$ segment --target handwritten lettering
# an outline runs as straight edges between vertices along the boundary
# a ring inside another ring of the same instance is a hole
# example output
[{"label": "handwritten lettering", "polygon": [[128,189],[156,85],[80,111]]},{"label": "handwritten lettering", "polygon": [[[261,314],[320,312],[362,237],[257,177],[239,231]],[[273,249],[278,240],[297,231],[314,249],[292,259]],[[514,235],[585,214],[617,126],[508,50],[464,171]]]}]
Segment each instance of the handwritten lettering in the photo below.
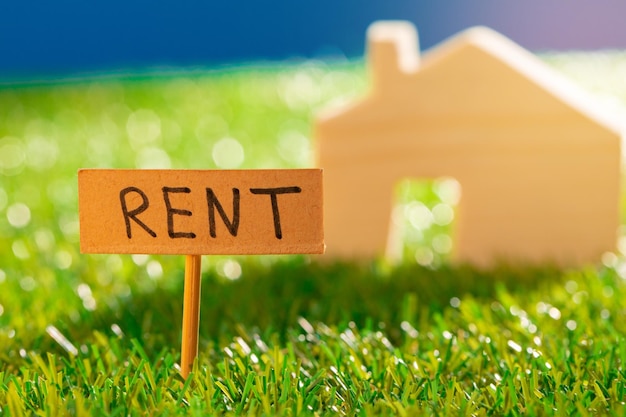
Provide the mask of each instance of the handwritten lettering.
[{"label": "handwritten lettering", "polygon": [[167,214],[167,220],[168,236],[171,238],[194,238],[197,236],[192,232],[175,232],[173,219],[175,214],[185,216],[191,216],[192,212],[188,210],[174,208],[172,207],[169,194],[172,193],[191,193],[190,189],[186,187],[164,187],[162,188]]},{"label": "handwritten lettering", "polygon": [[78,172],[80,233],[81,252],[86,253],[196,254],[261,254],[324,253],[322,169],[266,170],[162,170],[85,169]]},{"label": "handwritten lettering", "polygon": [[[217,238],[216,211],[229,232],[233,237],[237,236],[240,220],[240,190],[232,187],[232,221],[228,216],[212,188],[205,188],[208,214],[209,234],[212,238]],[[134,221],[152,236],[156,238],[156,233],[136,216],[149,209],[149,200],[145,192],[137,187],[127,187],[120,191],[120,200],[128,239],[132,238],[131,225],[130,220]],[[175,231],[174,220],[174,215],[191,217],[193,213],[189,210],[172,206],[171,194],[188,194],[193,191],[187,187],[162,187],[163,199],[165,204],[168,235],[171,239],[184,238],[196,239],[196,233]],[[296,185],[288,187],[260,188],[249,188],[250,193],[258,195],[269,195],[270,199],[275,238],[282,239],[283,235],[281,226],[280,213],[277,196],[283,194],[293,194],[301,193],[302,189]],[[142,199],[142,203],[131,211],[127,208],[126,195],[131,192],[137,193]]]},{"label": "handwritten lettering", "polygon": [[[128,239],[132,238],[131,225],[130,221],[131,219],[140,226],[153,237],[157,237],[156,233],[151,229],[147,225],[137,218],[137,215],[145,211],[149,205],[149,201],[147,196],[143,191],[136,187],[126,187],[120,191],[119,196],[126,227],[126,232]],[[127,206],[126,195],[132,192],[137,193],[142,199],[141,205],[134,209],[129,211]]]},{"label": "handwritten lettering", "polygon": [[211,238],[217,238],[215,219],[215,210],[216,208],[231,235],[236,237],[239,225],[240,215],[240,191],[236,188],[232,188],[233,196],[233,218],[232,223],[228,218],[220,202],[211,188],[206,188],[206,194],[209,216],[209,228]]},{"label": "handwritten lettering", "polygon": [[301,188],[296,186],[292,187],[264,188],[251,188],[250,191],[254,194],[263,194],[270,195],[271,201],[275,234],[277,239],[282,239],[282,232],[280,222],[280,215],[278,207],[277,195],[280,194],[297,193],[301,193]]}]

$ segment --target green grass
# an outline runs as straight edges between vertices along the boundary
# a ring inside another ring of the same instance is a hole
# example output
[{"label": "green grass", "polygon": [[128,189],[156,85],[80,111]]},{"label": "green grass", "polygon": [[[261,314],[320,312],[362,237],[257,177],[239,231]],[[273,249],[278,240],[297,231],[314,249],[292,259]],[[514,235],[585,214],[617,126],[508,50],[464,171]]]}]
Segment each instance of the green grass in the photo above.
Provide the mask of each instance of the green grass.
[{"label": "green grass", "polygon": [[[624,414],[626,397],[626,257],[621,253],[604,255],[602,263],[573,270],[502,265],[488,272],[446,262],[449,222],[424,220],[437,204],[455,205],[447,180],[404,184],[398,190],[398,213],[406,214],[404,259],[396,264],[379,259],[361,264],[321,263],[314,257],[204,257],[199,357],[191,377],[183,381],[178,371],[181,330],[184,258],[174,256],[80,255],[78,247],[76,171],[81,167],[248,168],[312,166],[310,123],[315,110],[360,95],[367,85],[361,64],[302,63],[282,68],[249,68],[155,76],[114,77],[59,83],[4,86],[0,92],[0,415],[213,415],[573,415]],[[625,55],[614,53],[601,55],[559,55],[544,59],[608,101],[626,104]]]}]

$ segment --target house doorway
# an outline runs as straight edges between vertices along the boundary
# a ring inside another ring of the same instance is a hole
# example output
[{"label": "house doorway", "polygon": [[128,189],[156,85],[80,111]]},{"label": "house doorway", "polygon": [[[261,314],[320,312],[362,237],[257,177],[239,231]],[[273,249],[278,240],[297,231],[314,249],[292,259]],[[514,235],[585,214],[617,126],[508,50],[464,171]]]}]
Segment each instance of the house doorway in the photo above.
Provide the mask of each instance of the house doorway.
[{"label": "house doorway", "polygon": [[404,179],[397,183],[394,189],[394,203],[392,214],[388,250],[388,255],[393,259],[404,262],[416,262],[422,266],[433,267],[449,262],[452,256],[454,236],[454,226],[457,215],[457,210],[461,197],[461,185],[456,179],[449,177],[441,177],[434,179]]}]

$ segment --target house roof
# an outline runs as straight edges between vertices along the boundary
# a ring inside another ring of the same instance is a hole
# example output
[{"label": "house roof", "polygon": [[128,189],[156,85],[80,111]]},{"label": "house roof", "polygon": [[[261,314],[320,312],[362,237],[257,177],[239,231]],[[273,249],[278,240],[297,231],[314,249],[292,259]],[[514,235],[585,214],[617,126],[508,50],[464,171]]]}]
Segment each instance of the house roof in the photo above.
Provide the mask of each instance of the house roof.
[{"label": "house roof", "polygon": [[[531,93],[549,100],[554,99],[568,109],[606,129],[621,135],[624,130],[624,124],[587,93],[551,68],[534,55],[504,36],[486,27],[473,27],[458,34],[425,52],[420,58],[417,43],[417,35],[413,26],[405,22],[378,22],[368,30],[368,59],[372,80],[372,90],[366,98],[340,110],[336,109],[322,115],[319,121],[322,125],[340,123],[354,116],[358,119],[360,113],[370,113],[373,108],[383,107],[388,100],[405,100],[404,105],[422,108],[427,114],[429,107],[453,105],[454,101],[459,101],[459,96],[453,96],[437,101],[438,91],[454,89],[471,91],[462,99],[476,99],[475,87],[469,84],[482,75],[481,84],[487,83],[492,86],[484,95],[497,95],[504,104],[508,100],[515,109],[516,95],[506,96],[497,83],[497,77],[490,78],[482,72],[494,70],[497,74],[505,73],[506,82],[521,84],[516,92],[530,97]],[[475,109],[475,103],[463,103],[459,111]],[[423,91],[428,91],[428,97],[420,97]],[[533,100],[529,100],[528,106],[534,106]],[[464,94],[454,92],[448,94]]]}]

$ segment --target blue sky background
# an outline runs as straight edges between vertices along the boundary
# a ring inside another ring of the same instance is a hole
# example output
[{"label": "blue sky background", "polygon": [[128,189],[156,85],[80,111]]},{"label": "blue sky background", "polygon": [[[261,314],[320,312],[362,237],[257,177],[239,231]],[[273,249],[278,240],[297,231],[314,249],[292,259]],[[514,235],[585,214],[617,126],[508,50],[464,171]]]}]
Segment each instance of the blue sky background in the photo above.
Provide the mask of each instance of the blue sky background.
[{"label": "blue sky background", "polygon": [[427,48],[464,28],[479,24],[490,26],[531,50],[626,48],[626,1],[620,0],[389,0],[278,0],[274,1],[248,0],[215,1],[187,0],[175,1],[121,0],[96,1],[59,0],[53,1],[13,0],[0,4],[0,78],[74,75],[78,73],[141,69],[168,66],[181,67],[239,63],[262,60],[281,60],[293,57],[317,57],[339,52],[351,58],[363,55],[366,28],[371,22],[381,19],[406,19],[417,23],[422,48]]}]

